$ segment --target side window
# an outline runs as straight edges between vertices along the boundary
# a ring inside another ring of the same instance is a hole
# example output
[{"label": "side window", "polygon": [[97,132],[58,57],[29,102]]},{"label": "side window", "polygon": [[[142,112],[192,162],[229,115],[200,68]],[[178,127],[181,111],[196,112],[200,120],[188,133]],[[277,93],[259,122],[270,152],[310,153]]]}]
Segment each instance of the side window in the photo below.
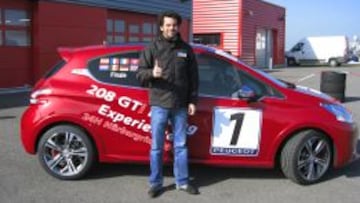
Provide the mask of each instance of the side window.
[{"label": "side window", "polygon": [[291,50],[291,52],[294,52],[301,51],[303,46],[304,46],[304,43],[300,42],[301,43],[297,43]]},{"label": "side window", "polygon": [[230,63],[224,60],[219,59],[213,56],[201,54],[197,54],[197,59],[199,71],[199,93],[202,94],[216,96],[227,97],[231,97],[233,93],[235,93],[241,86],[241,82],[237,71],[235,67]]},{"label": "side window", "polygon": [[234,65],[227,61],[209,55],[199,54],[198,53],[197,57],[199,72],[199,93],[202,94],[214,96],[228,97],[232,97],[244,84],[254,90],[257,95],[273,95],[271,88],[264,83],[255,78],[249,74],[239,69]]},{"label": "side window", "polygon": [[264,96],[267,95],[269,96],[275,94],[271,92],[274,92],[270,87],[256,79],[244,71],[238,70],[239,75],[243,85],[245,85],[249,87],[253,90],[254,90],[256,95],[260,95]]},{"label": "side window", "polygon": [[113,84],[139,87],[141,86],[136,77],[136,73],[138,68],[139,62],[139,52],[130,52],[132,53],[127,53],[110,55],[104,56],[90,60],[88,64],[88,69],[92,76],[93,76],[98,80],[102,82]]}]

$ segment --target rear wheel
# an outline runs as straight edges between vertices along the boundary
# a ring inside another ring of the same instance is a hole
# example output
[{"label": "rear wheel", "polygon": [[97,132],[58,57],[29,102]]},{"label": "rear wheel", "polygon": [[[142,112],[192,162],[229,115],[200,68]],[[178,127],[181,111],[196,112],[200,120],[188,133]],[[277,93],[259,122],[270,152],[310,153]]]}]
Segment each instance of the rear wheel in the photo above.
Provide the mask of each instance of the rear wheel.
[{"label": "rear wheel", "polygon": [[70,125],[60,125],[50,129],[43,134],[38,145],[38,158],[43,168],[51,175],[57,178],[65,180],[73,180],[83,178],[95,163],[95,150],[89,138],[84,131],[77,127]]},{"label": "rear wheel", "polygon": [[327,137],[320,133],[316,131],[312,130],[308,130],[299,133],[290,139],[286,144],[283,149],[281,153],[281,168],[285,176],[295,182],[299,184],[305,185],[314,183],[319,181],[329,169],[332,157],[331,145]]}]

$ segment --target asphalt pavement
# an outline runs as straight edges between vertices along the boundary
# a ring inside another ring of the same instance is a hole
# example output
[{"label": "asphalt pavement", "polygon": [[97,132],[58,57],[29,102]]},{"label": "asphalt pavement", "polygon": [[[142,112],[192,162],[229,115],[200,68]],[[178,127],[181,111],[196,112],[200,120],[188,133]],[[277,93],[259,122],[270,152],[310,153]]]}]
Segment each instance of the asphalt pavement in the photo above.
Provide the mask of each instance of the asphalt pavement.
[{"label": "asphalt pavement", "polygon": [[[21,144],[19,134],[19,122],[28,102],[27,98],[30,93],[26,92],[21,94],[0,94],[1,109],[0,114],[0,203],[61,202],[88,202],[92,203],[107,202],[222,202],[257,202],[261,203],[302,202],[310,203],[314,202],[354,203],[359,202],[360,174],[360,161],[355,162],[341,169],[330,171],[322,182],[308,186],[300,186],[285,178],[279,170],[209,167],[191,164],[190,169],[193,183],[198,186],[201,194],[196,196],[191,196],[174,188],[171,166],[165,167],[165,184],[167,191],[156,199],[149,199],[147,195],[147,181],[149,170],[149,165],[117,164],[102,164],[96,167],[87,178],[77,181],[60,181],[48,175],[41,167],[36,157],[25,153]],[[276,77],[310,87],[319,89],[321,71],[343,71],[347,73],[346,90],[346,101],[344,105],[354,113],[356,122],[360,124],[360,66],[353,67],[340,67],[335,69],[324,67],[309,67],[301,68],[297,67],[269,70],[268,72]]]}]

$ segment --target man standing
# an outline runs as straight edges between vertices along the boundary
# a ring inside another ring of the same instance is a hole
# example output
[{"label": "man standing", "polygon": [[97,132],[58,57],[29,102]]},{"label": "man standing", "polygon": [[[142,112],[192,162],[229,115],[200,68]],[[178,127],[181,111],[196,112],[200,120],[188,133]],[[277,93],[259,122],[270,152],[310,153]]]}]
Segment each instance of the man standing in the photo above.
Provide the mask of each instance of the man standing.
[{"label": "man standing", "polygon": [[141,53],[139,68],[137,75],[139,81],[150,88],[151,121],[152,135],[152,142],[150,154],[150,165],[151,173],[149,178],[150,186],[148,193],[150,197],[156,197],[163,191],[163,176],[162,172],[163,164],[163,151],[165,136],[165,130],[169,120],[173,128],[174,163],[173,170],[177,189],[188,192],[190,194],[199,194],[198,190],[193,186],[189,184],[188,161],[187,136],[186,132],[187,126],[187,115],[194,115],[196,111],[196,105],[198,97],[198,69],[196,59],[191,47],[181,39],[179,32],[179,27],[181,23],[181,16],[174,12],[168,11],[161,14],[159,18],[160,34],[158,38],[153,42]]}]

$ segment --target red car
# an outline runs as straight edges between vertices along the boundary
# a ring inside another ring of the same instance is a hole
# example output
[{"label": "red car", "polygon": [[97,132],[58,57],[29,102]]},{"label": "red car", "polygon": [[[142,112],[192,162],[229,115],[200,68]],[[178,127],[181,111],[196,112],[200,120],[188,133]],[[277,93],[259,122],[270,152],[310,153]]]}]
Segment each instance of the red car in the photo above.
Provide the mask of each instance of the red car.
[{"label": "red car", "polygon": [[[200,45],[193,45],[199,66],[199,100],[197,114],[189,119],[188,127],[190,162],[218,166],[272,168],[279,165],[286,177],[300,184],[309,184],[319,181],[331,167],[342,167],[351,161],[355,155],[358,136],[356,126],[350,113],[339,103],[330,97],[317,91],[278,80],[267,74],[246,65],[224,51]],[[21,124],[21,140],[26,151],[31,154],[37,154],[43,168],[51,175],[60,179],[78,179],[84,176],[96,162],[125,162],[148,163],[151,140],[149,118],[148,92],[135,78],[139,62],[139,54],[145,47],[141,44],[125,44],[113,46],[96,46],[80,48],[60,48],[59,53],[62,60],[35,85],[31,97],[31,104],[23,114]],[[171,127],[166,132],[167,140],[164,151],[164,162],[172,162]]]}]

